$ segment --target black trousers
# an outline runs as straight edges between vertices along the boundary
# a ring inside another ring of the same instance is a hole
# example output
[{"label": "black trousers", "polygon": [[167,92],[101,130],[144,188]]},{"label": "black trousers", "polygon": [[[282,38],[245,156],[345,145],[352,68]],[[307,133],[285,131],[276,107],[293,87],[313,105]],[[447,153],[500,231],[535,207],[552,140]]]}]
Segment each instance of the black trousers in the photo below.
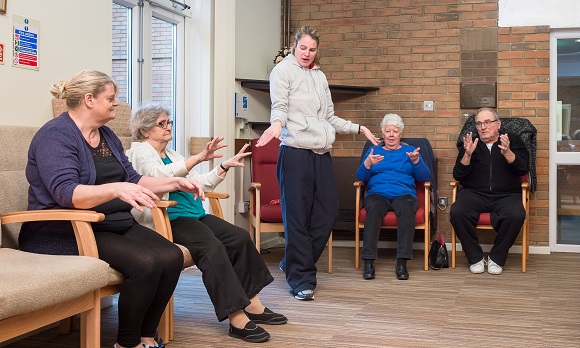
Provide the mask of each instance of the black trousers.
[{"label": "black trousers", "polygon": [[489,194],[463,189],[458,192],[456,201],[450,208],[450,221],[461,243],[470,264],[478,263],[483,257],[483,250],[479,244],[476,232],[476,226],[481,212],[490,212],[491,223],[497,234],[489,256],[494,262],[503,267],[507,259],[509,250],[514,243],[520,231],[526,217],[524,208],[521,201],[521,193],[499,194]]},{"label": "black trousers", "polygon": [[229,315],[244,308],[250,304],[250,298],[254,296],[274,280],[262,258],[258,252],[247,231],[213,215],[207,215],[201,219],[189,218],[177,218],[171,222],[174,242],[185,246],[190,252],[195,263],[202,273],[202,278],[209,296],[214,306],[215,312],[219,322],[227,319]]},{"label": "black trousers", "polygon": [[277,165],[277,176],[281,191],[281,204],[286,242],[284,259],[281,266],[285,268],[286,279],[294,293],[304,290],[313,290],[317,283],[316,274],[317,270],[316,263],[324,250],[331,233],[332,228],[338,216],[338,195],[336,191],[336,182],[332,160],[329,152],[321,155],[306,149],[299,149],[281,145]]},{"label": "black trousers", "polygon": [[118,299],[118,313],[119,321],[117,343],[126,347],[133,347],[141,343],[141,337],[154,337],[162,314],[177,284],[183,265],[183,254],[179,248],[154,231],[135,223],[129,230],[121,234],[117,233],[99,231],[94,233],[100,259],[106,262],[125,277]]},{"label": "black trousers", "polygon": [[415,231],[415,214],[418,208],[418,199],[410,195],[403,195],[391,200],[383,196],[375,194],[365,196],[364,203],[367,214],[365,222],[363,239],[364,237],[363,250],[360,259],[371,260],[377,259],[377,249],[380,232],[380,227],[385,214],[391,210],[395,212],[398,221],[397,232],[397,258],[409,259],[413,259],[413,242]]}]

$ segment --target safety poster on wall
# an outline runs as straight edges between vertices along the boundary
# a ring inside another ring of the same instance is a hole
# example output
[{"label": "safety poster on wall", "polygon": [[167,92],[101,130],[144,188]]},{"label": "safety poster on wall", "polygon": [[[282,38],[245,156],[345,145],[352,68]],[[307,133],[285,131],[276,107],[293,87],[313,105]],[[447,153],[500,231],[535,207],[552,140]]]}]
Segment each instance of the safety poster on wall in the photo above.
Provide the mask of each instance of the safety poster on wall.
[{"label": "safety poster on wall", "polygon": [[40,22],[32,19],[16,15],[13,15],[13,49],[12,66],[28,69],[39,70],[39,44],[39,34]]}]

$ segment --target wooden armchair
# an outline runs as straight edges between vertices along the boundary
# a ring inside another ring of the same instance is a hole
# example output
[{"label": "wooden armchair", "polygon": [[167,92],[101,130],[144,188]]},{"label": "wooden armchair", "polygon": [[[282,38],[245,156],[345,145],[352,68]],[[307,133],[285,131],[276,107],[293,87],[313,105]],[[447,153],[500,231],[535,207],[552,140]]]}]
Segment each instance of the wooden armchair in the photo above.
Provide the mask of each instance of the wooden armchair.
[{"label": "wooden armchair", "polygon": [[[419,204],[419,207],[415,215],[415,229],[420,229],[424,230],[424,270],[428,271],[428,256],[430,237],[430,220],[431,182],[416,182],[416,192]],[[366,190],[364,183],[361,181],[357,181],[353,184],[356,188],[355,217],[355,268],[359,269],[360,249],[360,228],[364,229],[366,217],[366,209],[362,205]],[[381,229],[392,229],[396,230],[398,225],[398,219],[393,211],[389,211],[384,217],[381,224]]]},{"label": "wooden armchair", "polygon": [[[522,226],[522,272],[526,272],[527,261],[529,258],[529,240],[528,225],[529,203],[529,196],[530,192],[529,188],[528,175],[521,176],[522,182],[521,186],[522,188],[522,201],[526,214],[526,218]],[[493,230],[490,219],[490,212],[485,212],[480,214],[478,223],[477,224],[477,229],[489,230]],[[452,249],[451,253],[452,263],[452,268],[456,268],[456,232],[452,227]],[[457,191],[460,185],[459,181],[453,181],[449,184],[453,187],[452,196],[452,203],[454,203],[456,199]]]}]

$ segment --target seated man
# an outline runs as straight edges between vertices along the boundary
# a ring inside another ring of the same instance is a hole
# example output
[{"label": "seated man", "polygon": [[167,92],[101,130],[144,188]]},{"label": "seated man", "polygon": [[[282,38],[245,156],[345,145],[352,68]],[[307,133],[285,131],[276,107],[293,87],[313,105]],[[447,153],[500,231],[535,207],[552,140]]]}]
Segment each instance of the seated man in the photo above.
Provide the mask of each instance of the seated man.
[{"label": "seated man", "polygon": [[401,117],[395,114],[386,114],[381,122],[381,126],[384,143],[370,148],[356,174],[358,179],[364,182],[368,187],[367,194],[364,200],[367,216],[364,229],[364,236],[363,251],[361,257],[364,261],[363,279],[369,280],[375,277],[374,261],[377,256],[377,246],[379,238],[381,222],[388,211],[393,210],[398,218],[397,241],[397,256],[396,277],[400,280],[407,280],[409,276],[406,266],[407,260],[413,257],[412,247],[415,230],[415,214],[419,206],[416,194],[415,181],[425,182],[429,180],[431,173],[419,154],[420,149],[401,143],[401,139],[404,126]]},{"label": "seated man", "polygon": [[471,273],[484,273],[486,262],[476,234],[476,226],[481,212],[489,212],[492,225],[497,234],[487,262],[489,274],[501,274],[510,248],[514,243],[525,219],[525,211],[521,199],[521,176],[528,172],[528,152],[524,143],[517,135],[509,133],[500,133],[501,122],[496,111],[488,108],[481,108],[475,118],[478,137],[468,133],[458,145],[459,152],[453,171],[453,177],[462,184],[463,188],[458,192],[456,200],[450,210],[450,221],[457,234],[468,259]]}]

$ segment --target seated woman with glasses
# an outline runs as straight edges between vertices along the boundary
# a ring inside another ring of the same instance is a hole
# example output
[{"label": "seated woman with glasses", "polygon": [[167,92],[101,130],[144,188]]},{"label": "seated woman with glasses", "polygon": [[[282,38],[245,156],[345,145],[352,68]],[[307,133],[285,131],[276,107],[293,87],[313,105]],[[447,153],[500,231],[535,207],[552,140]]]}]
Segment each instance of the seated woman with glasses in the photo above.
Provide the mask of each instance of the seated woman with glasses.
[{"label": "seated woman with glasses", "polygon": [[[270,336],[265,330],[255,324],[283,324],[287,322],[286,316],[272,312],[261,303],[258,293],[274,280],[255,247],[248,232],[213,215],[206,213],[200,201],[189,194],[173,191],[161,198],[177,201],[178,205],[168,209],[169,217],[175,243],[181,244],[189,250],[196,265],[201,270],[204,283],[214,307],[219,321],[230,319],[229,335],[250,342],[262,342],[268,340]],[[214,152],[228,145],[220,144],[224,137],[217,137],[208,142],[203,151],[196,155],[186,158],[166,146],[172,139],[172,123],[169,110],[159,105],[146,105],[136,111],[131,120],[131,132],[135,141],[127,152],[128,157],[140,174],[161,177],[184,177],[197,180],[204,187],[205,191],[211,191],[224,180],[227,172],[231,167],[243,167],[242,159],[252,153],[246,151],[248,143],[233,157],[224,161],[210,172],[201,175],[192,168],[199,163],[223,156]],[[143,214],[137,217],[140,222],[151,224],[151,219]]]}]

